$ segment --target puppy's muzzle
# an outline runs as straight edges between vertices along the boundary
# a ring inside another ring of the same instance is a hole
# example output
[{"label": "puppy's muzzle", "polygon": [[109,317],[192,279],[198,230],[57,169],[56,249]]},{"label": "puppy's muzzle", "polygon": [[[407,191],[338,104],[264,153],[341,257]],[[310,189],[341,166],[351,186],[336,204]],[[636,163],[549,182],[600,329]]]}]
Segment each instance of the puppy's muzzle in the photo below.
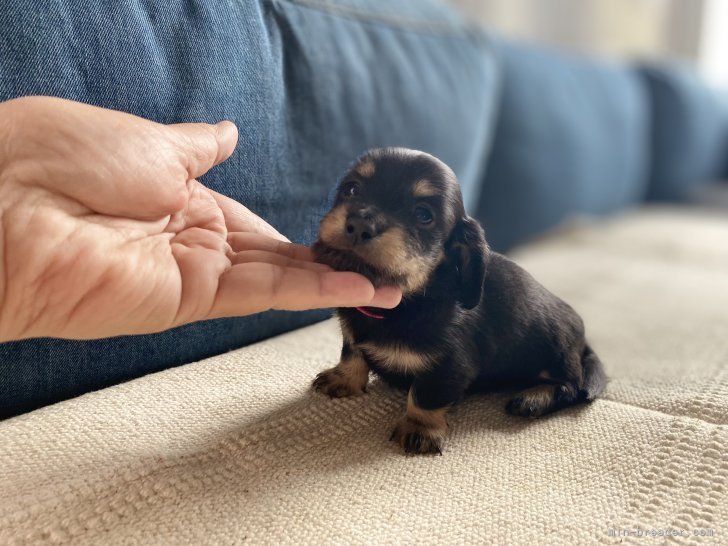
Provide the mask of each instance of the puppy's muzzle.
[{"label": "puppy's muzzle", "polygon": [[361,209],[351,213],[347,216],[345,228],[347,241],[354,247],[358,245],[365,244],[379,234],[379,230],[373,214],[368,209]]}]

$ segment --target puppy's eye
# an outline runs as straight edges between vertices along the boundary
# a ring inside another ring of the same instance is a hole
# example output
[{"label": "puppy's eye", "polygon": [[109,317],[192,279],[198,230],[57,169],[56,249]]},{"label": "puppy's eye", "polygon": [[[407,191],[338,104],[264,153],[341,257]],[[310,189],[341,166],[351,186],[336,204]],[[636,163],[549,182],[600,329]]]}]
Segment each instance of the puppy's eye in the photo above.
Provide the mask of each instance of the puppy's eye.
[{"label": "puppy's eye", "polygon": [[433,220],[433,215],[431,211],[425,207],[419,206],[414,209],[414,213],[415,217],[420,224],[430,224]]},{"label": "puppy's eye", "polygon": [[353,197],[359,195],[360,191],[360,186],[358,182],[354,181],[346,182],[341,188],[340,193],[341,196],[346,198]]}]

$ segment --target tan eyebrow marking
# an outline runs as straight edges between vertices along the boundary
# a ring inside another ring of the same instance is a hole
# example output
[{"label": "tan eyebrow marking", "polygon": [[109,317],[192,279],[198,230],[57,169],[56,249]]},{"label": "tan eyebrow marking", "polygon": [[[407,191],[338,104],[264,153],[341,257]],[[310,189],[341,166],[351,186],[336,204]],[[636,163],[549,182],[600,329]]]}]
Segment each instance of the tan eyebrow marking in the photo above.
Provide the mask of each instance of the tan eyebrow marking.
[{"label": "tan eyebrow marking", "polygon": [[412,188],[412,192],[415,197],[429,197],[434,196],[439,194],[436,187],[427,179],[421,179],[414,183]]},{"label": "tan eyebrow marking", "polygon": [[357,165],[355,169],[357,173],[364,177],[370,177],[374,175],[375,171],[375,166],[373,161],[369,160],[366,160],[361,163]]}]

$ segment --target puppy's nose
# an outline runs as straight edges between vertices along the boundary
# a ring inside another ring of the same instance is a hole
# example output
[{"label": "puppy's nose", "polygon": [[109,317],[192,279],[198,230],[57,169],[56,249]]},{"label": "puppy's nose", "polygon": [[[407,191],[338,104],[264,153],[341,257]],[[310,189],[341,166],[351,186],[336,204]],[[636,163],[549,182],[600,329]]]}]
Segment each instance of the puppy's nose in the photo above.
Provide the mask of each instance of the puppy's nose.
[{"label": "puppy's nose", "polygon": [[373,238],[377,235],[376,225],[372,216],[364,211],[351,214],[347,217],[346,228],[346,236],[350,243],[354,245],[365,243]]}]

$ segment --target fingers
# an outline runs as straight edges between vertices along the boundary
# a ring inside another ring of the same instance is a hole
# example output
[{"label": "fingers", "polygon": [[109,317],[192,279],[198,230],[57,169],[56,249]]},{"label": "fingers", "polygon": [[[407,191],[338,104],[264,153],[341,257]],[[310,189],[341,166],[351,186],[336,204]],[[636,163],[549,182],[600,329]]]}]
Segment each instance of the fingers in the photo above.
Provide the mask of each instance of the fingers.
[{"label": "fingers", "polygon": [[401,293],[398,289],[391,287],[384,287],[377,289],[363,276],[349,272],[324,272],[260,263],[245,263],[234,266],[221,277],[218,287],[218,291],[209,318],[246,315],[271,309],[290,310],[300,310],[333,307],[369,306],[391,308],[399,304]]},{"label": "fingers", "polygon": [[251,232],[263,234],[273,238],[288,242],[288,239],[281,234],[261,218],[252,212],[242,204],[228,197],[207,188],[210,193],[215,199],[223,213],[228,231],[233,232]]},{"label": "fingers", "polygon": [[187,181],[196,178],[231,155],[237,143],[237,129],[233,123],[224,121],[214,125],[199,123],[164,125],[129,114],[66,100],[48,97],[24,97],[7,103],[4,117],[10,121],[15,137],[7,146],[7,157],[19,166],[12,170],[18,183],[39,186],[77,201],[94,213],[145,220],[156,220],[184,209],[189,199],[186,186]]},{"label": "fingers", "polygon": [[52,97],[23,97],[12,102],[12,118],[17,136],[9,149],[10,160],[17,159],[20,166],[18,180],[25,184],[39,186],[76,201],[94,213],[145,220],[158,219],[184,207],[186,200],[186,176],[171,176],[172,171],[184,172],[179,162],[175,148],[169,141],[169,132],[165,126],[125,113]]},{"label": "fingers", "polygon": [[313,262],[314,258],[310,249],[304,246],[298,245],[257,233],[235,232],[228,234],[227,242],[235,252],[239,252],[249,250],[259,250],[277,254],[300,261]]},{"label": "fingers", "polygon": [[187,170],[188,178],[197,178],[201,176],[214,166],[226,160],[233,152],[237,144],[238,134],[236,126],[231,121],[222,121],[214,125],[203,123],[189,123],[175,124],[167,126],[171,131],[180,156],[180,159]]},{"label": "fingers", "polygon": [[311,261],[303,261],[272,252],[268,252],[260,250],[247,250],[234,254],[230,259],[232,264],[255,263],[265,263],[289,268],[306,269],[313,271],[324,272],[332,271],[331,267]]}]

